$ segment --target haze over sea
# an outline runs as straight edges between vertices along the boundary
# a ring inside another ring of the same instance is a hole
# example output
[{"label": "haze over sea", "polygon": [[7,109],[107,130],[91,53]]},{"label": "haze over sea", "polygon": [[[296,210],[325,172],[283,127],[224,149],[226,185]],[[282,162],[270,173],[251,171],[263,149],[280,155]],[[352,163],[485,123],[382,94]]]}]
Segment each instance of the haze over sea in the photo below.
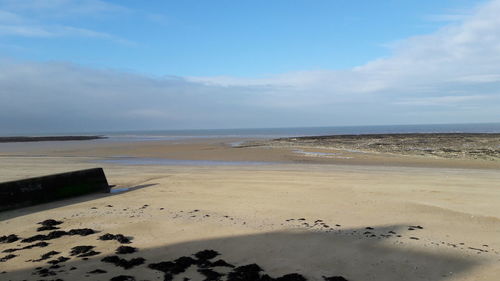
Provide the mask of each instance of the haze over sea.
[{"label": "haze over sea", "polygon": [[[138,141],[147,140],[173,140],[197,138],[270,138],[302,136],[337,135],[364,134],[434,133],[500,133],[500,123],[479,123],[475,124],[431,124],[397,125],[356,126],[305,127],[265,128],[214,129],[180,130],[155,130],[113,131],[78,132],[64,133],[56,132],[40,134],[36,133],[21,134],[28,136],[69,135],[102,135],[107,137],[111,140],[120,140],[127,141],[134,140]],[[6,136],[7,134],[0,133],[0,135]]]}]

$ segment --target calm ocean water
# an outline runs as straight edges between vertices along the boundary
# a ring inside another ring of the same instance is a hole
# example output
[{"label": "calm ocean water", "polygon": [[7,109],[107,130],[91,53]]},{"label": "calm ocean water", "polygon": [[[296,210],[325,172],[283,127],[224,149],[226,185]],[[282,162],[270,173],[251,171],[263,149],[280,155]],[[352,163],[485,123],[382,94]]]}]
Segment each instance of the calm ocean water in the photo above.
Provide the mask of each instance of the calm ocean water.
[{"label": "calm ocean water", "polygon": [[302,136],[332,135],[353,134],[403,133],[500,133],[500,123],[484,123],[482,124],[450,124],[428,125],[397,125],[375,126],[348,126],[326,127],[308,127],[286,128],[265,128],[243,129],[220,129],[198,130],[156,130],[134,131],[107,131],[62,133],[56,133],[36,134],[37,136],[46,135],[103,135],[109,137],[109,140],[113,140],[117,141],[121,140],[126,141],[135,140],[139,141],[146,140],[176,140],[202,138],[218,138],[222,137],[231,138],[272,138]]},{"label": "calm ocean water", "polygon": [[398,125],[376,126],[349,126],[327,127],[308,127],[286,128],[266,128],[244,129],[222,129],[200,130],[169,130],[147,131],[106,132],[95,132],[95,134],[105,135],[114,140],[166,140],[176,140],[196,138],[218,138],[222,137],[233,138],[272,138],[302,136],[332,135],[355,134],[401,133],[500,133],[500,123],[489,123],[487,124],[450,124],[428,125]]}]

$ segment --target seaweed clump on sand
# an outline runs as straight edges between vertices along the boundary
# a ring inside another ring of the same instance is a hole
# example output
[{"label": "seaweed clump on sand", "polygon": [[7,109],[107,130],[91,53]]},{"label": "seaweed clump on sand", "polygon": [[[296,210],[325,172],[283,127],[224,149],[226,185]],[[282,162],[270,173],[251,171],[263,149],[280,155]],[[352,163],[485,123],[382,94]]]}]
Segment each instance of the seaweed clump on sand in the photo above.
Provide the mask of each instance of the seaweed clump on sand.
[{"label": "seaweed clump on sand", "polygon": [[53,219],[48,219],[37,224],[43,225],[36,230],[38,231],[55,230],[59,229],[60,228],[55,226],[63,223],[62,221],[58,221]]},{"label": "seaweed clump on sand", "polygon": [[88,246],[84,245],[82,246],[77,246],[73,247],[70,253],[71,256],[83,257],[87,257],[97,255],[101,253],[93,250],[96,247],[94,246]]},{"label": "seaweed clump on sand", "polygon": [[121,246],[117,248],[115,252],[117,254],[128,254],[132,253],[137,252],[137,248],[128,246]]},{"label": "seaweed clump on sand", "polygon": [[70,260],[70,258],[61,256],[56,259],[46,262],[53,265],[56,265],[60,263],[66,262],[66,261]]},{"label": "seaweed clump on sand", "polygon": [[107,271],[100,269],[97,269],[93,270],[87,273],[92,274],[100,274],[107,273]]},{"label": "seaweed clump on sand", "polygon": [[9,234],[11,235],[1,236],[0,239],[0,243],[12,243],[20,239],[16,234]]},{"label": "seaweed clump on sand", "polygon": [[341,276],[337,276],[327,277],[323,276],[323,279],[326,281],[348,281],[348,280]]},{"label": "seaweed clump on sand", "polygon": [[109,280],[111,281],[136,281],[135,277],[131,276],[124,275],[121,275],[114,277]]},{"label": "seaweed clump on sand", "polygon": [[51,251],[49,252],[48,252],[42,255],[40,259],[34,260],[33,261],[33,262],[37,262],[51,258],[52,256],[60,254],[60,252],[55,251]]},{"label": "seaweed clump on sand", "polygon": [[86,228],[82,229],[72,229],[68,231],[55,230],[45,235],[43,234],[34,235],[34,236],[21,240],[21,242],[26,243],[32,243],[30,242],[49,240],[57,239],[64,236],[75,236],[73,235],[85,236],[90,235],[96,233],[96,231],[92,229]]},{"label": "seaweed clump on sand", "polygon": [[112,234],[108,233],[99,237],[98,239],[103,241],[114,240],[118,241],[118,242],[123,244],[127,244],[131,243],[130,239],[122,234]]},{"label": "seaweed clump on sand", "polygon": [[204,250],[194,254],[195,258],[184,256],[172,261],[161,261],[163,262],[149,264],[148,267],[151,269],[160,271],[164,273],[164,280],[169,281],[173,280],[175,275],[185,272],[190,266],[198,266],[197,272],[204,276],[205,276],[205,281],[213,281],[220,280],[227,273],[222,273],[215,270],[218,267],[229,267],[233,269],[227,274],[227,281],[306,281],[307,279],[300,274],[296,273],[287,274],[277,278],[273,278],[266,274],[260,274],[264,272],[260,266],[255,263],[237,267],[221,259],[214,262],[209,261],[221,254],[213,250]]},{"label": "seaweed clump on sand", "polygon": [[39,247],[41,248],[46,247],[50,244],[46,242],[39,242],[34,244],[33,244],[20,248],[15,248],[7,249],[2,252],[7,253],[9,253],[22,250],[36,248],[34,247]]},{"label": "seaweed clump on sand", "polygon": [[18,255],[10,254],[5,256],[1,258],[0,257],[0,262],[6,262],[6,261],[11,259],[17,256]]},{"label": "seaweed clump on sand", "polygon": [[129,269],[136,266],[143,264],[145,261],[145,259],[141,257],[135,258],[134,258],[130,260],[123,259],[115,255],[116,256],[107,256],[100,260],[103,262],[110,263],[123,268],[125,269]]}]

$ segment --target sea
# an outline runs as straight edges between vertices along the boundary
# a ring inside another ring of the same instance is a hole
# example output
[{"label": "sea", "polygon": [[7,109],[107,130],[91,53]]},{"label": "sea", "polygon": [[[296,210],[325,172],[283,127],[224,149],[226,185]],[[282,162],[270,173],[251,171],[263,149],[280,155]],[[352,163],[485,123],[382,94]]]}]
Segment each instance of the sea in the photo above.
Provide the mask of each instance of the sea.
[{"label": "sea", "polygon": [[298,127],[276,128],[256,128],[234,129],[208,129],[186,130],[146,130],[124,131],[67,132],[63,133],[23,134],[22,135],[40,136],[55,135],[99,135],[104,136],[113,141],[136,141],[159,140],[176,140],[206,138],[223,138],[266,139],[288,137],[331,135],[385,134],[408,133],[500,133],[500,123],[478,123],[474,124],[432,124],[410,125],[389,125],[367,126],[340,126],[318,127]]}]

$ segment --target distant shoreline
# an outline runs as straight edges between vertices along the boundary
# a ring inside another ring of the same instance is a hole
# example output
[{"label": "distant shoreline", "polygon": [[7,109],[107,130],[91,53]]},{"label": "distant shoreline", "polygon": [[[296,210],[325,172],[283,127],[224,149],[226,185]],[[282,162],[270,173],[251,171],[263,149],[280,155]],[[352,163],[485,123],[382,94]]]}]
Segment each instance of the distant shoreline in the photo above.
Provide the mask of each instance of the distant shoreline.
[{"label": "distant shoreline", "polygon": [[249,145],[261,145],[284,147],[299,147],[322,148],[344,150],[351,150],[375,153],[388,153],[404,155],[430,156],[443,158],[472,159],[479,159],[496,161],[500,160],[500,133],[398,133],[390,134],[329,135],[325,136],[309,136],[280,138],[267,141],[250,143]]},{"label": "distant shoreline", "polygon": [[48,136],[34,137],[20,136],[4,137],[0,137],[0,143],[26,142],[31,142],[54,141],[76,141],[89,140],[104,139],[108,138],[104,136],[100,136],[94,135],[96,136]]}]

